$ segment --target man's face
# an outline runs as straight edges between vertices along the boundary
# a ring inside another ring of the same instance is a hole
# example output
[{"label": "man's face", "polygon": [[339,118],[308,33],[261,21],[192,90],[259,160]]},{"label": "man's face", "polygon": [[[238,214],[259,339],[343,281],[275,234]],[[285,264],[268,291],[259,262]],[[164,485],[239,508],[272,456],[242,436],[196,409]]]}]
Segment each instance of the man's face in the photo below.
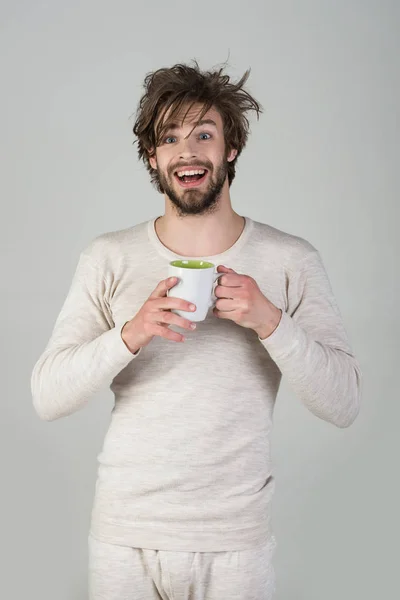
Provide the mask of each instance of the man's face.
[{"label": "man's face", "polygon": [[[227,162],[236,156],[236,149],[226,153],[222,119],[218,111],[212,107],[203,117],[201,124],[191,131],[200,114],[201,105],[195,103],[188,113],[183,124],[181,122],[184,110],[176,117],[174,125],[167,130],[156,150],[156,155],[149,159],[152,168],[157,169],[159,178],[164,191],[176,208],[179,216],[204,214],[212,212],[216,207],[222,191],[224,184],[228,185],[227,178]],[[203,170],[205,174],[198,174],[188,177],[179,177],[178,172]]]}]

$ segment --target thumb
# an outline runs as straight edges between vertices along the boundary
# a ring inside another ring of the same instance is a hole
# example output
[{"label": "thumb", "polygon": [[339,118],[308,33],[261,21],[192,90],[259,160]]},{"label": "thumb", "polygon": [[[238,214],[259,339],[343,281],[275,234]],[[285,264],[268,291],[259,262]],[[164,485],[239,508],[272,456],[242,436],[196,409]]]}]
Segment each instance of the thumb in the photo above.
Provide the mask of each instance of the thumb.
[{"label": "thumb", "polygon": [[170,277],[168,278],[163,280],[159,282],[157,286],[153,291],[150,296],[151,299],[167,296],[167,294],[168,290],[175,286],[178,282],[178,278],[176,277]]},{"label": "thumb", "polygon": [[232,273],[237,273],[234,270],[223,265],[219,265],[217,268],[218,273],[219,272]]}]

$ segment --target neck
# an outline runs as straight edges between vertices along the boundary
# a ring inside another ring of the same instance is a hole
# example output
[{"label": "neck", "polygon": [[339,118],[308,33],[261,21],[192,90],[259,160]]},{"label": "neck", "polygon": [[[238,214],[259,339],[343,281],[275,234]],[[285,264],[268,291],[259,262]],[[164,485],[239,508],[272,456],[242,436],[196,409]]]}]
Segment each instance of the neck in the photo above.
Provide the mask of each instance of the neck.
[{"label": "neck", "polygon": [[155,227],[157,235],[163,245],[173,252],[181,256],[200,257],[221,254],[233,246],[243,231],[245,219],[231,209],[220,209],[211,214],[201,215],[189,215],[179,218],[170,206],[165,214],[156,220]]}]

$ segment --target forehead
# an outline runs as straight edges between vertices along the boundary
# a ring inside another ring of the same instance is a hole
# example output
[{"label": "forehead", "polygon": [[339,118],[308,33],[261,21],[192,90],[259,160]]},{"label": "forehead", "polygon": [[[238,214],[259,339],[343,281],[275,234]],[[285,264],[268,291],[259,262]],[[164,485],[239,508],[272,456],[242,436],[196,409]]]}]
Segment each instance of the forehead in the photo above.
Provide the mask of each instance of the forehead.
[{"label": "forehead", "polygon": [[[193,127],[199,119],[202,111],[203,105],[199,103],[195,103],[189,109],[189,104],[187,104],[181,108],[178,112],[174,114],[173,118],[169,124],[168,122],[168,127],[180,128],[181,126]],[[201,120],[210,120],[215,122],[217,128],[222,128],[222,119],[220,114],[213,106],[203,115]],[[172,111],[172,106],[166,112],[162,119],[163,125],[166,125]],[[158,117],[156,124],[160,123],[160,117]]]}]

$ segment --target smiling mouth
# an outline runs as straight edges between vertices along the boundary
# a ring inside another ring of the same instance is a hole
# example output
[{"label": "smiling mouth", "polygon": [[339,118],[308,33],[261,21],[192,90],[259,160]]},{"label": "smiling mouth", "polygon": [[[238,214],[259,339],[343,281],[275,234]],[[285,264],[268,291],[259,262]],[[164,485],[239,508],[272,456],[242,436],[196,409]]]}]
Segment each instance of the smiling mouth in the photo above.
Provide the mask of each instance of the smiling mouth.
[{"label": "smiling mouth", "polygon": [[186,188],[195,187],[202,184],[206,178],[209,170],[205,170],[205,171],[202,175],[198,174],[192,175],[186,175],[180,178],[175,171],[174,176],[178,182],[180,186]]}]

